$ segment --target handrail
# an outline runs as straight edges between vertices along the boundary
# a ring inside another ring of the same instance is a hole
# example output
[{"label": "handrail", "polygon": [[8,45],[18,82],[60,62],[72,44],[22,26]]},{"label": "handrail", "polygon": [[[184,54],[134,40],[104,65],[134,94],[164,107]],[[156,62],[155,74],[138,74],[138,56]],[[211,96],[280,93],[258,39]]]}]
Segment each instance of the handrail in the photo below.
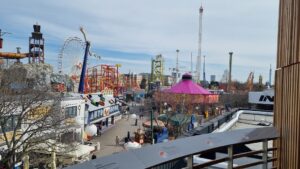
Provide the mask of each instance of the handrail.
[{"label": "handrail", "polygon": [[[111,155],[112,156],[105,157],[69,167],[66,169],[73,169],[86,168],[95,169],[100,167],[98,166],[110,166],[106,169],[112,168],[127,169],[158,168],[161,166],[166,165],[170,162],[188,157],[189,158],[193,158],[193,155],[201,154],[201,153],[209,151],[213,151],[219,148],[224,147],[231,147],[231,149],[233,145],[245,144],[257,142],[261,142],[276,139],[280,136],[277,131],[274,127],[265,127],[259,128],[243,129],[225,132],[207,134],[179,139],[165,143],[162,143],[146,146],[142,148],[119,153]],[[267,147],[264,152],[269,149]],[[234,158],[234,153],[231,157]],[[187,161],[193,161],[192,159]]]},{"label": "handrail", "polygon": [[[219,159],[209,161],[209,162],[204,163],[196,165],[193,166],[193,169],[200,169],[202,168],[211,166],[222,162],[225,162],[231,159],[228,157],[224,157]],[[245,157],[257,154],[264,153],[264,151],[262,150],[255,150],[257,151],[252,151],[236,154],[234,154],[232,160],[243,157]],[[258,161],[242,165],[237,166],[233,166],[234,169],[240,169],[249,167],[259,165],[265,163],[263,162],[265,161],[262,160]],[[271,158],[267,159],[267,162],[272,162],[277,160],[277,158]],[[278,149],[276,148],[269,148],[268,147],[267,152],[271,151],[275,151]],[[269,140],[264,140],[267,141]]]},{"label": "handrail", "polygon": [[260,114],[265,115],[266,113],[269,114],[270,112],[259,111],[245,110],[241,110],[237,111],[233,116],[233,119],[226,124],[221,128],[215,130],[214,132],[223,132],[228,130],[239,120],[240,116],[241,115],[245,113],[246,114],[250,114],[248,113],[255,114]]}]

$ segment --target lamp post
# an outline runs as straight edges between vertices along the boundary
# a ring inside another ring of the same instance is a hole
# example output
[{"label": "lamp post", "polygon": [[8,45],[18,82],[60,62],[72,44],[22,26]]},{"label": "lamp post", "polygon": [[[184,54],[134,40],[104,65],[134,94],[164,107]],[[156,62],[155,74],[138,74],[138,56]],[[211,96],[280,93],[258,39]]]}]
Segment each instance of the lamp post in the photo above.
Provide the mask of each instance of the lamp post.
[{"label": "lamp post", "polygon": [[151,141],[153,145],[154,143],[154,138],[153,125],[153,109],[151,109],[151,116],[150,114],[151,122]]},{"label": "lamp post", "polygon": [[203,114],[202,116],[199,112],[199,106],[194,107],[196,108],[196,113],[198,113],[200,117],[200,124],[202,124]]},{"label": "lamp post", "polygon": [[168,105],[165,101],[164,106],[164,114],[168,113],[167,112],[167,105]]}]

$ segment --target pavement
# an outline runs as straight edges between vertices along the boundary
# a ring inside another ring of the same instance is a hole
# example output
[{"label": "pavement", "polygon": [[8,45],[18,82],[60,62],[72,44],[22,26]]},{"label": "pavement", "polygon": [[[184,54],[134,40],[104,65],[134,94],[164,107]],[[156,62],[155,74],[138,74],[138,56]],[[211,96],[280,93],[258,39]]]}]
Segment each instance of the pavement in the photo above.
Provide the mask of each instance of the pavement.
[{"label": "pavement", "polygon": [[[123,146],[124,142],[124,138],[127,137],[128,130],[130,132],[130,136],[134,138],[134,133],[139,127],[143,128],[142,124],[143,122],[146,118],[142,120],[139,119],[139,107],[143,105],[135,104],[132,106],[130,106],[130,114],[135,113],[137,114],[138,121],[138,125],[136,127],[135,124],[135,119],[128,118],[128,115],[121,115],[123,116],[120,120],[115,123],[116,124],[99,136],[96,136],[90,141],[95,144],[100,141],[100,149],[99,151],[95,151],[94,153],[97,157],[98,158],[114,154],[122,151],[126,151]],[[120,145],[116,146],[116,137],[117,135],[120,139]]]}]

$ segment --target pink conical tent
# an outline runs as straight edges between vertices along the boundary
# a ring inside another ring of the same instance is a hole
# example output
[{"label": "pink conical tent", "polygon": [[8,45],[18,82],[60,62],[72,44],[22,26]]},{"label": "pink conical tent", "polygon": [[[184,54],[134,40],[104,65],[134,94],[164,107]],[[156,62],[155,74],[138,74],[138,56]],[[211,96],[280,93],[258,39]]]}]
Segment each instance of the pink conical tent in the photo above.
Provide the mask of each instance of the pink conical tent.
[{"label": "pink conical tent", "polygon": [[193,105],[198,104],[203,104],[217,103],[218,101],[218,95],[210,93],[210,92],[202,87],[196,83],[192,81],[192,76],[189,74],[184,74],[181,81],[170,88],[166,89],[161,92],[156,93],[155,98],[156,101],[160,103],[164,103],[164,102],[171,105],[175,107],[179,104],[181,105],[183,104],[190,107],[188,112],[192,112]]},{"label": "pink conical tent", "polygon": [[177,94],[184,94],[201,95],[210,95],[211,93],[207,90],[203,88],[196,83],[191,80],[192,76],[189,74],[184,74],[183,77],[182,81],[176,84],[166,91],[165,92]]}]

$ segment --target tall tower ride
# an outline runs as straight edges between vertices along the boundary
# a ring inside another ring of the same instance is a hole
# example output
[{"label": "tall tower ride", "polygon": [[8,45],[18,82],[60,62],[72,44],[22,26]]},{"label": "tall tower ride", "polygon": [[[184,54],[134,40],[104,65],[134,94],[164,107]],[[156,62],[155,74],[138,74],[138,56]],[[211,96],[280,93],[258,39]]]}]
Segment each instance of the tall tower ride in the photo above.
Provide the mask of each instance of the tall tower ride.
[{"label": "tall tower ride", "polygon": [[44,40],[43,35],[40,30],[41,30],[41,26],[37,24],[35,24],[34,26],[33,24],[34,32],[32,32],[32,36],[30,37],[29,38],[29,63],[44,63]]},{"label": "tall tower ride", "polygon": [[199,10],[199,32],[198,47],[198,53],[196,65],[196,78],[195,78],[197,82],[199,82],[201,78],[200,79],[201,71],[201,51],[202,35],[202,20],[203,10],[204,12],[202,5],[201,6]]}]

